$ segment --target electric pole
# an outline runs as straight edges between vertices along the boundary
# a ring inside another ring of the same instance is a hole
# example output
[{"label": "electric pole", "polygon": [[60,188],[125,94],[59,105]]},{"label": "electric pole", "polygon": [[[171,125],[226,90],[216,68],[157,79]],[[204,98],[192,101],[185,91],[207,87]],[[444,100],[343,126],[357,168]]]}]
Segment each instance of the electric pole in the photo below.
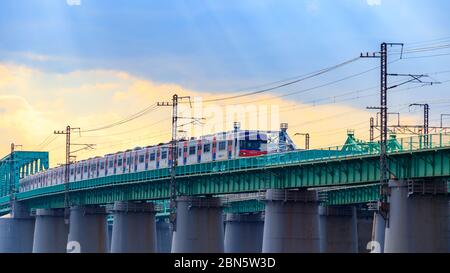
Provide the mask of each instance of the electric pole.
[{"label": "electric pole", "polygon": [[[15,148],[18,147],[22,147],[22,145],[17,145],[13,143],[11,143],[11,147],[10,160],[9,158],[10,164],[10,176],[9,181],[10,185],[9,186],[10,204],[10,208],[13,208],[13,206],[15,198],[16,189],[15,185],[16,181],[15,170],[15,162],[14,156]],[[5,189],[5,193],[6,191],[8,189]]]},{"label": "electric pole", "polygon": [[430,109],[428,104],[412,103],[414,104],[410,104],[409,107],[415,106],[419,106],[424,108],[424,113],[423,130],[424,143],[427,147],[428,146],[429,134],[429,109]]},{"label": "electric pole", "polygon": [[372,116],[370,119],[370,137],[369,135],[370,142],[374,142],[374,119]]},{"label": "electric pole", "polygon": [[64,219],[66,224],[69,224],[69,214],[70,216],[69,207],[70,206],[69,193],[70,169],[71,159],[73,156],[70,154],[79,151],[79,150],[71,152],[71,145],[82,145],[88,148],[93,148],[94,144],[71,144],[71,132],[76,130],[81,133],[81,128],[77,127],[78,128],[71,128],[68,124],[65,131],[54,131],[54,135],[66,135],[66,145],[65,162],[64,167],[65,165],[64,186]]},{"label": "electric pole", "polygon": [[450,114],[441,114],[440,119],[440,128],[443,128],[443,121],[444,117],[450,117]]},{"label": "electric pole", "polygon": [[171,102],[158,102],[157,106],[172,106],[172,137],[170,147],[171,162],[170,189],[170,221],[172,225],[173,231],[176,231],[176,207],[177,209],[176,200],[177,195],[176,178],[176,168],[178,163],[178,159],[177,138],[178,119],[183,118],[178,116],[178,105],[182,99],[188,99],[190,104],[191,104],[190,96],[185,96],[181,97],[176,94],[174,94]]},{"label": "electric pole", "polygon": [[305,150],[309,150],[310,144],[310,134],[308,133],[297,133],[293,136],[299,135],[300,136],[305,136]]},{"label": "electric pole", "polygon": [[[380,213],[386,221],[387,228],[389,225],[389,189],[388,185],[389,181],[389,171],[387,151],[388,125],[387,120],[388,120],[387,91],[405,84],[412,82],[426,84],[433,84],[433,82],[424,82],[420,79],[428,75],[398,74],[388,74],[388,46],[401,46],[400,60],[401,58],[402,60],[404,43],[382,43],[380,46],[380,52],[375,52],[371,54],[367,53],[365,55],[361,53],[360,58],[380,58],[380,106],[376,107],[367,107],[367,109],[380,109],[380,194],[379,211]],[[388,87],[388,76],[410,77],[410,79],[398,84]]]}]

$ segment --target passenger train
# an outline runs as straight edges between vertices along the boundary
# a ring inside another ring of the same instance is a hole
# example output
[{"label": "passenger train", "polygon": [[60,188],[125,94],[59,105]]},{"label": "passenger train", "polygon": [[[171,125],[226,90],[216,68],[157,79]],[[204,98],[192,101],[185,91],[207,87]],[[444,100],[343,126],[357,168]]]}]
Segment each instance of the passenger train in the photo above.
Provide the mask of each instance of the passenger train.
[{"label": "passenger train", "polygon": [[[180,166],[217,161],[256,156],[273,153],[296,150],[295,145],[287,133],[287,123],[278,131],[241,130],[237,128],[231,131],[212,134],[194,138],[179,140],[177,146],[177,165]],[[72,182],[120,174],[132,173],[158,169],[169,168],[172,163],[172,155],[170,151],[170,143],[163,143],[154,146],[140,147],[103,156],[79,161],[71,164],[70,169],[69,182]],[[20,188],[21,192],[54,185],[63,184],[65,180],[65,166],[60,166],[20,179]]]}]

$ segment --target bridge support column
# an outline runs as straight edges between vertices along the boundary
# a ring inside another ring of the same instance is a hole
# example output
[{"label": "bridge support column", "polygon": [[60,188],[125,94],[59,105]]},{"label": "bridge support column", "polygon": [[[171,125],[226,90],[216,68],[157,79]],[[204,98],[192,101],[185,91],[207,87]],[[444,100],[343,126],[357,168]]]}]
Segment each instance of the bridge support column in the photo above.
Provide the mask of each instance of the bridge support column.
[{"label": "bridge support column", "polygon": [[319,219],[317,197],[317,192],[304,190],[281,190],[274,189],[266,191],[266,201],[264,231],[262,253],[288,253],[303,252],[316,253],[320,252]]},{"label": "bridge support column", "polygon": [[[378,245],[379,243],[379,249],[373,249],[372,253],[384,253],[385,243],[385,238],[386,224],[385,220],[382,215],[378,212],[374,212],[373,218],[372,235],[372,241],[377,243]],[[373,245],[372,248],[377,248],[378,246]]]},{"label": "bridge support column", "polygon": [[68,226],[65,222],[64,217],[64,209],[36,209],[36,220],[34,232],[33,253],[65,253],[66,251],[68,235]]},{"label": "bridge support column", "polygon": [[390,215],[388,225],[386,229],[385,246],[385,253],[441,253],[445,253],[449,252],[449,243],[447,234],[448,230],[448,206],[447,181],[434,181],[389,181],[390,193]]},{"label": "bridge support column", "polygon": [[111,246],[111,253],[151,253],[155,252],[156,246],[155,208],[153,203],[118,202],[114,202],[114,207],[112,211],[114,215],[112,235]]},{"label": "bridge support column", "polygon": [[171,225],[166,219],[168,220],[168,218],[164,219],[157,219],[156,222],[156,230],[157,238],[156,240],[157,244],[156,248],[158,253],[170,253],[171,251],[172,239],[172,230]]},{"label": "bridge support column", "polygon": [[31,217],[27,208],[18,202],[14,202],[12,210],[11,218],[0,218],[0,253],[31,253],[33,246],[33,240],[35,220],[34,217]]},{"label": "bridge support column", "polygon": [[112,234],[113,226],[113,221],[107,221],[107,225],[108,239],[108,252],[111,252]]},{"label": "bridge support column", "polygon": [[225,253],[261,253],[262,249],[263,232],[264,228],[264,222],[261,213],[243,214],[238,214],[230,213],[226,215],[226,221],[224,245]]},{"label": "bridge support column", "polygon": [[107,224],[106,209],[102,207],[94,206],[75,206],[70,209],[70,220],[67,251],[73,253],[104,253],[108,252]]},{"label": "bridge support column", "polygon": [[222,206],[220,198],[208,197],[179,197],[177,200],[177,224],[176,231],[173,232],[172,253],[224,253],[224,234],[223,229]]},{"label": "bridge support column", "polygon": [[357,253],[358,247],[357,227],[356,212],[356,208],[353,206],[332,206],[324,207],[320,206],[319,209],[321,219],[320,223],[321,223],[320,229],[321,233],[321,252],[328,253]]},{"label": "bridge support column", "polygon": [[358,246],[358,253],[368,253],[371,251],[367,249],[367,246],[372,239],[372,235],[373,219],[372,213],[366,210],[358,210],[357,213],[357,224]]}]

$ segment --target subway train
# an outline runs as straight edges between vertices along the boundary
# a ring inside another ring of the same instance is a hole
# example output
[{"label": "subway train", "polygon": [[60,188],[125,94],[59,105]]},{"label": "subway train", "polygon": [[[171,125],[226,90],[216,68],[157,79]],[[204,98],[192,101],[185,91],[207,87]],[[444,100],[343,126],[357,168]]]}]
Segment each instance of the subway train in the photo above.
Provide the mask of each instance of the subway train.
[{"label": "subway train", "polygon": [[[237,128],[231,131],[212,134],[194,138],[179,140],[177,146],[177,165],[180,166],[241,158],[294,150],[297,148],[287,133],[287,124],[282,124],[280,131],[241,130]],[[71,164],[70,169],[69,182],[73,182],[120,174],[132,173],[158,169],[169,168],[172,163],[170,148],[170,143],[162,143],[158,145],[136,148],[79,161]],[[54,185],[63,184],[65,180],[65,166],[59,166],[20,179],[20,192],[27,191]]]}]

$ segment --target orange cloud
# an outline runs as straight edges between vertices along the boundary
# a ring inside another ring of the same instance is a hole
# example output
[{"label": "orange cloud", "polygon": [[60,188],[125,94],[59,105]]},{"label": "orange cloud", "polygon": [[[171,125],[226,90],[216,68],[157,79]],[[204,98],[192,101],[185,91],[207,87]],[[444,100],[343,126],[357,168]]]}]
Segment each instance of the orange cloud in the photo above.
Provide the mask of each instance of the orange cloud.
[{"label": "orange cloud", "polygon": [[[48,137],[54,138],[52,134],[53,130],[63,130],[67,124],[86,130],[103,126],[123,119],[159,101],[170,101],[173,94],[177,93],[182,96],[190,95],[195,103],[191,109],[188,104],[180,105],[180,115],[188,117],[206,117],[201,123],[189,124],[189,120],[180,120],[180,124],[187,123],[183,128],[188,136],[232,129],[232,121],[240,121],[245,129],[277,129],[280,122],[288,122],[291,136],[298,132],[311,134],[311,143],[313,147],[319,147],[342,144],[346,139],[346,128],[355,129],[358,137],[368,138],[368,120],[372,113],[346,105],[330,104],[315,106],[286,99],[277,98],[270,94],[266,94],[218,102],[205,103],[205,101],[234,95],[232,94],[216,94],[194,91],[172,83],[157,83],[134,76],[122,71],[98,70],[82,70],[64,74],[48,73],[20,66],[0,64],[0,151],[1,155],[9,152],[9,143],[14,142],[24,145],[24,150],[42,148],[50,151],[51,166],[64,161],[64,138],[60,136],[44,147],[38,146]],[[135,147],[160,143],[170,140],[171,118],[171,107],[160,107],[133,121],[105,130],[73,134],[73,142],[97,144],[96,149],[80,151],[77,155],[77,160]],[[303,147],[303,137],[292,137],[299,147]],[[234,111],[239,111],[236,115],[229,114]]]}]

